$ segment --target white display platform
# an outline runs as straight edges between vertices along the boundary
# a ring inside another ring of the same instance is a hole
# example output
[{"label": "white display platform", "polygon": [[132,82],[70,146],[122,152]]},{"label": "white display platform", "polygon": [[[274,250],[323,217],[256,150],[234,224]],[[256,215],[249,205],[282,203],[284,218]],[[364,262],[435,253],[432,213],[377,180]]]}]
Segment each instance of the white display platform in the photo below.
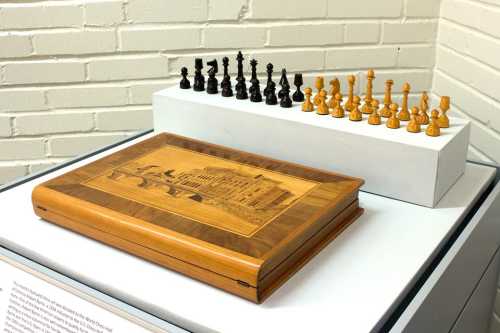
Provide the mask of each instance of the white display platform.
[{"label": "white display platform", "polygon": [[217,95],[171,87],[154,94],[153,103],[155,132],[168,132],[300,164],[362,178],[365,180],[364,191],[430,207],[434,206],[464,172],[470,129],[469,121],[457,118],[450,118],[451,128],[443,129],[441,137],[429,137],[423,132],[417,134],[407,132],[406,128],[390,129],[385,126],[385,118],[380,126],[368,125],[365,114],[363,122],[352,122],[346,117],[341,119],[301,111],[301,103],[295,103],[292,108],[282,108],[278,105],[271,106],[264,103],[254,103],[249,100],[238,100],[234,97],[228,98]]},{"label": "white display platform", "polygon": [[144,139],[146,136],[139,139],[6,191],[0,194],[2,221],[0,225],[0,244],[99,290],[196,333],[203,332],[242,333],[253,332],[369,332],[383,322],[429,262],[494,177],[495,169],[468,163],[464,174],[439,203],[436,208],[432,209],[366,193],[360,193],[360,205],[365,208],[365,213],[267,300],[262,305],[257,305],[127,254],[38,219],[32,212],[30,199],[32,187],[41,182]]}]

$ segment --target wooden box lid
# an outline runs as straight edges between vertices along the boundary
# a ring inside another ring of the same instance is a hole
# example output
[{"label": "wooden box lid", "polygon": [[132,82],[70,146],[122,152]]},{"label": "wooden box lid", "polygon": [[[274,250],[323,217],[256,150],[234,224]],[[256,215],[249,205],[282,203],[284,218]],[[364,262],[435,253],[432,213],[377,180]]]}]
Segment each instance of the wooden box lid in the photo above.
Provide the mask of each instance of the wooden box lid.
[{"label": "wooden box lid", "polygon": [[259,303],[325,244],[327,240],[360,214],[356,198],[362,180],[255,155],[170,134],[163,133],[39,185],[33,190],[33,203],[36,214],[47,220],[211,284]]}]

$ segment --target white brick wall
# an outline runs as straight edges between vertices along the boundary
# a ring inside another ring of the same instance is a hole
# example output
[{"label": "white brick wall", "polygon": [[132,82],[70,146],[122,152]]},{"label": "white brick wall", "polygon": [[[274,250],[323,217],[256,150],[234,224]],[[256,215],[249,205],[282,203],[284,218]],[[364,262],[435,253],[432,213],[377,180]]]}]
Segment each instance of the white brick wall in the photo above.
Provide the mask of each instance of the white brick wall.
[{"label": "white brick wall", "polygon": [[[257,0],[111,0],[19,1],[9,0],[0,2],[0,183],[45,167],[152,126],[151,97],[153,92],[178,82],[180,67],[187,66],[192,71],[195,57],[201,56],[206,60],[227,55],[234,59],[237,49],[242,49],[248,62],[254,56],[260,63],[259,71],[263,76],[266,62],[273,62],[277,73],[284,66],[292,76],[297,71],[303,72],[306,83],[311,84],[317,73],[324,73],[328,79],[336,75],[344,80],[351,73],[357,75],[360,84],[364,84],[363,72],[372,66],[377,70],[376,93],[382,94],[382,81],[391,76],[400,87],[404,80],[409,80],[414,88],[412,101],[421,90],[430,90],[435,60],[435,43],[439,12],[438,0],[350,0],[288,0],[285,7],[280,1]],[[230,70],[234,72],[237,68],[233,59]]]}]

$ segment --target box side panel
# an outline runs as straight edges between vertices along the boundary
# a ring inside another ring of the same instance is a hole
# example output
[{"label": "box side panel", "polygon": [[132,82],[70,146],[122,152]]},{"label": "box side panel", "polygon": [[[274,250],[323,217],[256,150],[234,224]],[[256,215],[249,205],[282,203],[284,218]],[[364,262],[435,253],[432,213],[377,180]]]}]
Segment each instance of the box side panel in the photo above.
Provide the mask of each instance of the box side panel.
[{"label": "box side panel", "polygon": [[[366,182],[362,190],[426,206],[432,206],[434,202],[435,174],[437,166],[432,164],[435,160],[435,150],[398,143],[354,134],[318,126],[245,112],[241,112],[224,107],[184,101],[168,96],[157,94],[155,98],[154,110],[155,116],[155,129],[158,133],[164,131],[275,158],[325,170],[337,172],[351,176],[363,178]],[[279,108],[275,112],[292,112],[285,109]],[[404,131],[403,127],[394,131]]]},{"label": "box side panel", "polygon": [[470,124],[468,124],[439,152],[439,156],[434,203],[435,206],[443,196],[465,171],[465,166],[466,162],[468,145],[470,133]]}]

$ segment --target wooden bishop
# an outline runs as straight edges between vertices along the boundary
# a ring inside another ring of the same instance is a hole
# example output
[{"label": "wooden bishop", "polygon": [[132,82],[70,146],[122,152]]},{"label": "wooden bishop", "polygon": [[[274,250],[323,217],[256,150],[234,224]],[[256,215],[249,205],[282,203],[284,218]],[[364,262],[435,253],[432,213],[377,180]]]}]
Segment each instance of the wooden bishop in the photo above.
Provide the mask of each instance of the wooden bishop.
[{"label": "wooden bishop", "polygon": [[367,84],[366,93],[365,100],[364,98],[365,103],[362,108],[362,113],[369,114],[371,114],[373,110],[371,104],[373,97],[372,98],[373,90],[373,80],[375,77],[374,71],[371,68],[367,73]]},{"label": "wooden bishop", "polygon": [[353,75],[349,75],[348,78],[348,98],[344,106],[345,110],[350,111],[352,110],[353,106],[354,87],[356,79],[357,78]]},{"label": "wooden bishop", "polygon": [[384,102],[384,106],[381,111],[381,116],[387,118],[389,118],[391,114],[390,107],[392,103],[392,99],[391,94],[392,90],[392,86],[394,83],[394,81],[390,79],[386,81],[385,88]]},{"label": "wooden bishop", "polygon": [[450,107],[450,97],[448,96],[442,96],[440,102],[440,108],[441,112],[437,120],[440,128],[447,128],[450,126],[449,121],[449,119],[446,113],[449,109]]},{"label": "wooden bishop", "polygon": [[410,120],[410,115],[408,107],[408,96],[410,91],[410,87],[409,83],[405,83],[403,86],[403,94],[401,110],[398,116],[398,119],[402,121],[406,121]]}]

